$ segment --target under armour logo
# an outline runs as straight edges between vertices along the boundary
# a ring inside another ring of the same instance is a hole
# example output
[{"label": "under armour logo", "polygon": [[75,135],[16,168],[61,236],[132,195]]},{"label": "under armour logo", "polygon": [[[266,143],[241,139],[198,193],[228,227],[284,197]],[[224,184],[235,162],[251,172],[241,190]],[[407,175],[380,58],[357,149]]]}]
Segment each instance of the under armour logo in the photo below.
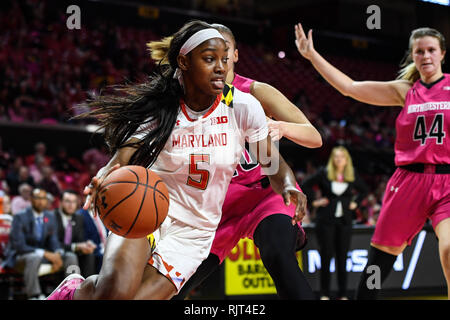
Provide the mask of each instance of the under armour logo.
[{"label": "under armour logo", "polygon": [[107,197],[103,196],[101,198],[101,205],[102,205],[104,209],[106,209],[108,205],[106,202],[106,198]]},{"label": "under armour logo", "polygon": [[176,122],[176,126],[179,126],[180,124],[180,120],[177,120]]},{"label": "under armour logo", "polygon": [[122,226],[121,226],[116,223],[114,222],[116,221],[111,221],[111,223],[109,225],[110,229],[112,229],[116,231],[116,232],[120,232],[120,229],[122,229]]}]

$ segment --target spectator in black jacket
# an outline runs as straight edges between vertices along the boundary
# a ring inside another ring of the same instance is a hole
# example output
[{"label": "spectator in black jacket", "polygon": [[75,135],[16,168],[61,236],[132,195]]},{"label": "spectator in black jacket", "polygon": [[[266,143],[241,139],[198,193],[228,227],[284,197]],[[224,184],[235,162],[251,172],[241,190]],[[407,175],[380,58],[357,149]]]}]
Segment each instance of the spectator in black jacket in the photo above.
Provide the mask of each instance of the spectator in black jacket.
[{"label": "spectator in black jacket", "polygon": [[80,203],[79,196],[74,190],[64,190],[61,198],[60,205],[61,206],[54,211],[58,227],[58,238],[63,247],[65,257],[72,256],[73,261],[78,262],[74,264],[72,272],[77,271],[76,268],[79,265],[81,273],[85,278],[96,273],[95,262],[95,257],[93,253],[97,246],[91,241],[86,239],[85,234],[85,230],[84,219],[82,215],[76,212],[78,210]]},{"label": "spectator in black jacket", "polygon": [[[330,298],[330,263],[332,256],[336,254],[336,266],[339,290],[338,299],[347,299],[347,281],[346,262],[351,240],[353,213],[368,193],[368,189],[365,183],[354,170],[351,157],[347,149],[341,145],[332,149],[326,168],[319,169],[316,173],[304,180],[302,189],[308,197],[309,203],[316,212],[315,222],[316,226],[316,232],[321,258],[320,282],[321,286],[321,299],[326,300]],[[321,197],[316,200],[313,190],[314,185],[320,189]]]},{"label": "spectator in black jacket", "polygon": [[103,223],[98,215],[94,216],[87,210],[81,209],[77,213],[83,216],[84,220],[85,238],[93,242],[96,246],[96,247],[93,253],[95,257],[96,263],[96,273],[99,273],[102,265],[103,260],[103,256],[107,237],[109,232]]}]

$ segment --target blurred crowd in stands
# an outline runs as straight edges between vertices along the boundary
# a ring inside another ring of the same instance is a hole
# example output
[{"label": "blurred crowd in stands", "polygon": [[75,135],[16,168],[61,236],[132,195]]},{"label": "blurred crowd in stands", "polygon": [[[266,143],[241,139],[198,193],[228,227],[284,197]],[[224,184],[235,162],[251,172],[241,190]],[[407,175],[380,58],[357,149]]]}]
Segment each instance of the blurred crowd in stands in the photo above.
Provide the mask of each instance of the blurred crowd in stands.
[{"label": "blurred crowd in stands", "polygon": [[[26,200],[29,200],[31,190],[36,187],[46,190],[54,199],[49,204],[50,208],[54,208],[58,206],[58,199],[61,195],[61,192],[66,189],[73,189],[82,193],[84,187],[89,184],[92,177],[97,173],[98,169],[104,166],[109,160],[109,156],[104,149],[91,148],[87,150],[83,153],[81,161],[76,158],[68,156],[65,146],[60,146],[56,154],[52,155],[48,155],[46,144],[43,142],[36,143],[34,153],[24,156],[11,154],[1,148],[1,138],[0,140],[0,194],[10,196],[12,203],[11,213],[15,214],[26,205]],[[19,197],[21,205],[14,206]]]},{"label": "blurred crowd in stands", "polygon": [[81,195],[84,187],[89,184],[92,177],[97,173],[98,169],[104,166],[109,160],[109,156],[105,149],[92,148],[87,150],[83,153],[81,161],[74,157],[68,157],[65,146],[60,146],[56,154],[50,155],[47,152],[47,148],[45,142],[38,142],[35,146],[35,152],[25,156],[11,154],[7,151],[0,149],[0,195],[9,195],[11,202],[11,212],[4,212],[15,214],[29,205],[29,201],[32,189],[36,187],[46,190],[50,196],[49,209],[55,209],[59,204],[58,199],[61,195],[62,191],[66,189],[70,189],[78,191]]},{"label": "blurred crowd in stands", "polygon": [[151,71],[150,61],[145,45],[147,41],[155,38],[151,31],[137,32],[131,28],[109,27],[104,23],[99,23],[95,29],[83,28],[79,31],[69,32],[66,26],[67,15],[63,12],[55,16],[48,13],[47,8],[50,4],[44,1],[11,1],[9,10],[0,10],[0,26],[3,31],[0,36],[1,49],[0,54],[0,79],[1,83],[0,98],[0,119],[21,122],[29,121],[49,124],[62,122],[67,123],[71,116],[80,111],[74,107],[87,99],[89,91],[98,91],[106,85],[121,83],[126,79],[135,79],[140,75]]}]

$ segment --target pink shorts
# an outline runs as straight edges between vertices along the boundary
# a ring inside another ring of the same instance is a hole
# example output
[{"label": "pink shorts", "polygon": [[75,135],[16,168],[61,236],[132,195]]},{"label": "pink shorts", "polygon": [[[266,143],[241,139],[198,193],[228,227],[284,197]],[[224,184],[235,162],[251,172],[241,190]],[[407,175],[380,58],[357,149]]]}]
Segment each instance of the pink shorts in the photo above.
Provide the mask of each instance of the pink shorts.
[{"label": "pink shorts", "polygon": [[406,241],[409,246],[414,237],[423,227],[428,218],[431,220],[434,229],[443,219],[450,218],[450,174],[418,173],[409,171],[398,167],[395,172],[388,182],[384,196],[381,210],[372,239],[373,243],[386,246],[402,246]]},{"label": "pink shorts", "polygon": [[[222,210],[222,217],[218,227],[212,247],[211,252],[219,257],[221,263],[242,238],[248,238],[253,239],[253,234],[256,228],[262,220],[268,216],[275,214],[285,214],[293,217],[295,213],[295,205],[286,206],[281,195],[275,193],[270,186],[263,188],[260,183],[256,183],[250,186],[246,186],[235,183],[230,183]],[[305,238],[305,233],[299,222],[301,240]],[[301,190],[299,186],[296,187]]]}]

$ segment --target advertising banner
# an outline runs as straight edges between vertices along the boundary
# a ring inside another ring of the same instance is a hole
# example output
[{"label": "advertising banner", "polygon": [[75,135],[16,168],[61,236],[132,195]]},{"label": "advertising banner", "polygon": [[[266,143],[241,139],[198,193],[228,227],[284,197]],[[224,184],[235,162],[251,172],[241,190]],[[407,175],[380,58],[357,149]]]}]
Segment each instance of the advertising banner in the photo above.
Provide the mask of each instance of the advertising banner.
[{"label": "advertising banner", "polygon": [[[240,241],[225,260],[225,295],[249,295],[272,294],[276,294],[276,290],[273,281],[262,262],[258,248],[255,246],[253,241],[249,239],[241,239]],[[301,255],[297,253],[297,258],[301,267]]]}]

